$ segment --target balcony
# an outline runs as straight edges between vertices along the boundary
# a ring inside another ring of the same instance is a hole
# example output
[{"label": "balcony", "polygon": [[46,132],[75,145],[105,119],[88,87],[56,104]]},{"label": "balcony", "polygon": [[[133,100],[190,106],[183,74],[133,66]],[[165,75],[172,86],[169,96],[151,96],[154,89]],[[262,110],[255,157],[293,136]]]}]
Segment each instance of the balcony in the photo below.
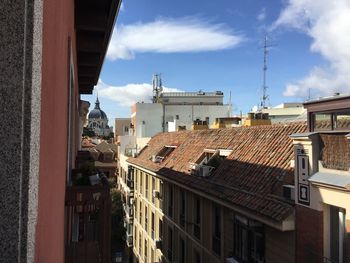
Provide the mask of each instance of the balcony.
[{"label": "balcony", "polygon": [[106,263],[110,261],[111,217],[111,206],[110,189],[108,185],[96,185],[94,186],[68,186],[66,189],[66,198],[65,205],[66,223],[65,262],[68,263],[78,262],[82,263],[99,262]]},{"label": "balcony", "polygon": [[127,186],[129,187],[130,191],[134,190],[134,181],[132,180],[127,179]]},{"label": "balcony", "polygon": [[126,241],[126,243],[128,247],[132,247],[133,245],[133,238],[132,234],[127,234]]}]

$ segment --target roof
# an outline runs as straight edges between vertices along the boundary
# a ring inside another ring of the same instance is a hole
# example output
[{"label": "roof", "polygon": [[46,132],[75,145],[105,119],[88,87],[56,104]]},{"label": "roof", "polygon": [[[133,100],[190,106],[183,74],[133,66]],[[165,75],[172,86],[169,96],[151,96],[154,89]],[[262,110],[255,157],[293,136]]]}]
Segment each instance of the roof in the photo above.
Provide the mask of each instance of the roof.
[{"label": "roof", "polygon": [[340,173],[322,172],[318,172],[314,174],[309,178],[310,182],[315,184],[328,185],[328,186],[340,188],[344,190],[350,190],[350,173]]},{"label": "roof", "polygon": [[[293,158],[293,146],[292,141],[289,137],[291,134],[305,132],[307,126],[304,122],[285,125],[281,125],[246,127],[193,131],[182,131],[171,133],[162,133],[155,136],[151,139],[148,145],[137,158],[129,158],[128,162],[147,169],[167,178],[220,199],[257,215],[280,222],[288,217],[294,210],[292,204],[281,199],[282,184],[293,184],[294,177],[293,170],[290,166],[290,162]],[[229,149],[233,151],[216,170],[210,177],[202,177],[190,174],[189,163],[194,162],[202,154],[204,149]],[[151,162],[150,157],[160,151],[164,145],[178,145],[170,156],[160,163]]]},{"label": "roof", "polygon": [[95,147],[95,149],[103,153],[113,151],[115,153],[117,153],[118,149],[118,146],[116,144],[112,143],[108,143],[105,141],[103,141]]}]

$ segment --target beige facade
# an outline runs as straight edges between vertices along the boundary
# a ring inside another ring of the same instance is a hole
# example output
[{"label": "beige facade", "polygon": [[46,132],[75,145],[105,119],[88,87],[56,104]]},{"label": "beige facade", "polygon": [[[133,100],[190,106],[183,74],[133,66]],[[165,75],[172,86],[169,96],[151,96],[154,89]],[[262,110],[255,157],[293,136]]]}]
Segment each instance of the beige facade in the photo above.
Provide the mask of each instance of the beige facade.
[{"label": "beige facade", "polygon": [[[257,237],[256,241],[264,243],[263,261],[268,262],[277,262],[281,259],[285,262],[295,262],[294,231],[281,231],[256,220],[252,220],[245,214],[239,213],[224,203],[210,198],[203,193],[196,192],[183,185],[178,184],[165,179],[152,172],[138,167],[134,167],[134,201],[133,246],[134,262],[152,263],[157,262],[201,262],[205,263],[228,262],[236,262],[233,257],[234,250],[245,250],[244,246],[241,242],[242,233],[254,233]],[[255,226],[249,229],[249,225]],[[258,259],[251,262],[259,262]]]}]

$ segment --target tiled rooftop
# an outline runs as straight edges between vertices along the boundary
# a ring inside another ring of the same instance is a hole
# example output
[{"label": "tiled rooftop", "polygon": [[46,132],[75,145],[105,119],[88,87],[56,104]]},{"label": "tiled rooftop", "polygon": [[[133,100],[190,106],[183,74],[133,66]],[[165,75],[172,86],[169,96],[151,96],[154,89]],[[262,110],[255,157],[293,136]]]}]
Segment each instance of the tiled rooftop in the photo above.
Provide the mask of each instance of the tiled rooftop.
[{"label": "tiled rooftop", "polygon": [[[306,131],[306,123],[293,123],[295,124],[235,128],[193,131],[184,131],[158,134],[151,139],[148,145],[137,158],[129,158],[129,162],[155,172],[170,179],[228,202],[233,205],[246,209],[250,212],[277,221],[281,221],[290,215],[293,211],[293,205],[281,197],[282,184],[293,184],[293,170],[290,166],[290,162],[293,158],[293,145],[289,135]],[[231,149],[231,153],[208,178],[190,174],[189,164],[195,162],[205,149]],[[151,156],[156,154],[166,145],[174,145],[178,146],[169,156],[159,163],[152,162]]]}]

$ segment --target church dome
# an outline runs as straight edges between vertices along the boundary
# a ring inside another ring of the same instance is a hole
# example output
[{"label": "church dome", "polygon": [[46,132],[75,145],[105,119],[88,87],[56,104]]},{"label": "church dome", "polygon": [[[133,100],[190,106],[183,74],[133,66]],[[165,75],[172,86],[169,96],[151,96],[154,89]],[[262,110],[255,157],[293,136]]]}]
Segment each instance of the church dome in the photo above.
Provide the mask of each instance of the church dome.
[{"label": "church dome", "polygon": [[100,104],[98,98],[96,100],[94,109],[91,111],[90,112],[88,116],[89,119],[103,119],[107,120],[107,116],[104,111],[103,112],[100,108]]}]

